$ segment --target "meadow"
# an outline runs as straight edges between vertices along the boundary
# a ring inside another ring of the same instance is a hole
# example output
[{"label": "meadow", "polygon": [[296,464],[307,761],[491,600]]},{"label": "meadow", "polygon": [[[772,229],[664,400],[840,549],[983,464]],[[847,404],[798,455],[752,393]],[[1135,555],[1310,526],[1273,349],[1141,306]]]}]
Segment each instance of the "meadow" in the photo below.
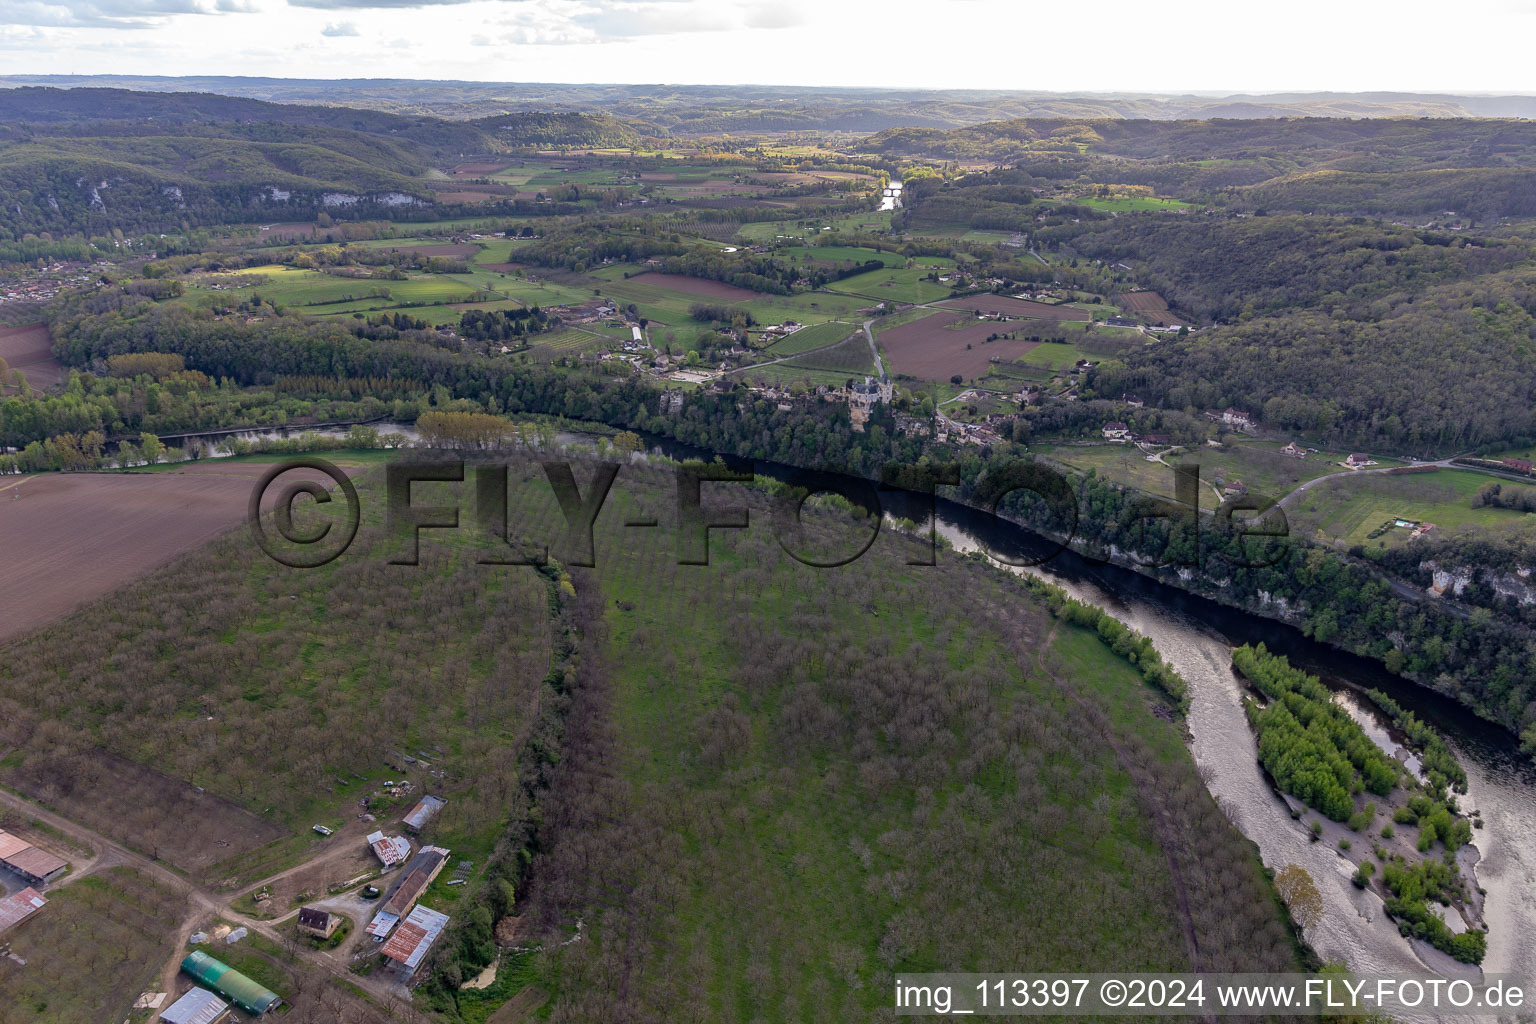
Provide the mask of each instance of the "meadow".
[{"label": "meadow", "polygon": [[1384,548],[1407,542],[1410,530],[1394,528],[1374,539],[1367,535],[1393,518],[1434,523],[1438,530],[1450,532],[1467,525],[1527,530],[1536,523],[1530,515],[1514,510],[1494,507],[1473,508],[1472,500],[1478,489],[1497,478],[1468,470],[1442,469],[1433,472],[1397,475],[1345,473],[1304,493],[1287,511],[1296,527],[1320,538],[1348,545],[1364,545]]},{"label": "meadow", "polygon": [[906,258],[900,254],[880,251],[868,247],[823,245],[819,246],[783,246],[773,250],[776,256],[835,266],[846,264],[862,264],[872,260],[880,260],[886,268],[905,266]]},{"label": "meadow", "polygon": [[474,296],[477,289],[457,276],[439,275],[414,275],[403,281],[366,278],[343,278],[311,270],[269,265],[247,269],[241,276],[261,276],[260,282],[233,292],[188,288],[189,294],[212,296],[215,303],[227,302],[231,296],[241,300],[257,298],[300,312],[311,313],[349,312],[360,309],[378,309],[466,301]]},{"label": "meadow", "polygon": [[936,270],[942,275],[954,269],[954,262],[925,257],[917,260],[917,265],[911,269],[900,267],[889,267],[849,277],[828,285],[829,291],[862,296],[870,300],[906,303],[926,303],[948,298],[953,290],[946,284],[925,280],[928,274]]},{"label": "meadow", "polygon": [[766,293],[745,293],[751,296],[725,301],[650,283],[645,278],[658,276],[647,274],[629,280],[611,281],[602,287],[603,294],[638,306],[641,316],[676,328],[696,323],[688,312],[697,304],[722,304],[744,308],[762,325],[791,320],[806,324],[815,324],[838,318],[851,317],[864,302],[852,296],[809,292],[792,295],[777,295]]},{"label": "meadow", "polygon": [[802,353],[834,344],[857,332],[863,345],[862,332],[857,324],[835,321],[802,328],[774,343],[766,351],[767,355],[775,358]]}]

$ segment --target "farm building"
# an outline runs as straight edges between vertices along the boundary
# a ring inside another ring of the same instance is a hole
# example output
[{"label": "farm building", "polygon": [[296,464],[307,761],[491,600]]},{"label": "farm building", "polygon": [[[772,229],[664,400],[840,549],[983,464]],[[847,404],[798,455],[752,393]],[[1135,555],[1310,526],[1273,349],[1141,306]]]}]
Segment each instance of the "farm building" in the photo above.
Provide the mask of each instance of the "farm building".
[{"label": "farm building", "polygon": [[228,1004],[206,989],[194,987],[161,1013],[159,1019],[164,1024],[225,1024],[234,1020]]},{"label": "farm building", "polygon": [[446,862],[449,850],[433,847],[428,847],[419,852],[392,893],[383,903],[381,909],[399,916],[406,914],[420,896],[441,871]]},{"label": "farm building", "polygon": [[342,920],[340,916],[318,908],[303,907],[299,911],[297,921],[297,928],[319,938],[329,938],[339,926]]},{"label": "farm building", "polygon": [[25,888],[16,893],[0,900],[0,933],[5,931],[27,919],[46,904],[47,900],[31,888]]},{"label": "farm building", "polygon": [[258,1016],[281,1004],[281,998],[245,975],[201,951],[194,951],[182,961],[181,969],[195,980],[227,998],[251,1014]]},{"label": "farm building", "polygon": [[0,830],[0,865],[19,874],[34,884],[44,884],[52,881],[64,873],[68,866],[67,862],[34,846],[16,835]]},{"label": "farm building", "polygon": [[450,850],[436,847],[423,847],[410,863],[394,886],[387,892],[379,910],[365,930],[377,942],[385,939],[398,921],[407,914],[446,864]]},{"label": "farm building", "polygon": [[403,822],[407,830],[414,833],[419,832],[426,823],[437,814],[446,803],[444,799],[426,794],[420,801],[404,818]]},{"label": "farm building", "polygon": [[382,949],[382,955],[401,964],[401,973],[408,975],[414,972],[449,921],[449,916],[423,906],[417,906],[400,925],[394,935]]},{"label": "farm building", "polygon": [[366,839],[375,854],[386,868],[404,862],[410,855],[410,842],[401,836],[385,836],[381,830],[368,835]]},{"label": "farm building", "polygon": [[640,326],[632,326],[632,341],[637,344],[643,343],[644,339]]}]

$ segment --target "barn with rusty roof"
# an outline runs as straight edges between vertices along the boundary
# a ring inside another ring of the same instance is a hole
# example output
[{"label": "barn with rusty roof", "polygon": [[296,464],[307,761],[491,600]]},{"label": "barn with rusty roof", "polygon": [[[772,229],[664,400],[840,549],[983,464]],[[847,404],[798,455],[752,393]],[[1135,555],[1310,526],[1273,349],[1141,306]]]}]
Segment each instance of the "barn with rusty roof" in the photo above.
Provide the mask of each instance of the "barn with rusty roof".
[{"label": "barn with rusty roof", "polygon": [[55,880],[67,870],[68,865],[66,861],[33,845],[16,835],[0,830],[0,866],[15,872],[34,884],[44,884]]}]

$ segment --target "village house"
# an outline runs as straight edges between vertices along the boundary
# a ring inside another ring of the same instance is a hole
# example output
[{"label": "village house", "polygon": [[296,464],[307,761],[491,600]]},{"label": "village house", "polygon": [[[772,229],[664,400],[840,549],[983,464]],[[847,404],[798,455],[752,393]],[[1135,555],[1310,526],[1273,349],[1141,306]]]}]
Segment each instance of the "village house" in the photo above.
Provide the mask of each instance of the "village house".
[{"label": "village house", "polygon": [[1134,408],[1144,408],[1144,402],[1137,396],[1129,394],[1123,394],[1121,401],[1125,404]]},{"label": "village house", "polygon": [[1223,425],[1236,430],[1249,431],[1253,429],[1254,425],[1250,416],[1245,412],[1232,408],[1228,408],[1218,417]]},{"label": "village house", "polygon": [[1344,462],[1345,466],[1352,469],[1358,469],[1366,466],[1375,464],[1366,453],[1351,453]]},{"label": "village house", "polygon": [[1233,480],[1225,485],[1223,492],[1224,496],[1229,498],[1242,496],[1248,494],[1248,489],[1244,483],[1240,480]]},{"label": "village house", "polygon": [[1293,441],[1287,444],[1280,452],[1284,455],[1297,458],[1305,458],[1307,453],[1306,450]]},{"label": "village house", "polygon": [[1129,427],[1124,423],[1116,421],[1112,421],[1106,423],[1102,429],[1102,434],[1105,439],[1111,440],[1122,441],[1128,438],[1130,433]]},{"label": "village house", "polygon": [[299,930],[319,938],[330,938],[341,924],[342,918],[323,909],[304,907],[299,910],[297,924]]}]

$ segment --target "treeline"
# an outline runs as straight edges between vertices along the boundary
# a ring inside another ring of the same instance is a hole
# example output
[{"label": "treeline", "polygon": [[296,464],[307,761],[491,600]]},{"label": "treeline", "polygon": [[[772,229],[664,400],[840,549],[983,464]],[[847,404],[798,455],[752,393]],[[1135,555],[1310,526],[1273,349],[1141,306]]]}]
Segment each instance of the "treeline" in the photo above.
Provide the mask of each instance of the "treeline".
[{"label": "treeline", "polygon": [[1480,488],[1473,498],[1472,507],[1492,507],[1509,509],[1525,513],[1536,512],[1536,490],[1526,487],[1512,487],[1505,491],[1503,483],[1495,481]]},{"label": "treeline", "polygon": [[1468,780],[1464,770],[1438,733],[1384,692],[1374,689],[1368,692],[1370,699],[1390,717],[1394,725],[1406,735],[1409,745],[1419,756],[1426,777],[1443,798],[1450,790],[1464,795],[1468,790]]},{"label": "treeline", "polygon": [[461,317],[458,330],[463,337],[482,342],[497,342],[518,341],[529,335],[536,334],[546,329],[550,322],[547,313],[538,306],[501,310],[466,310]]},{"label": "treeline", "polygon": [[1188,684],[1180,675],[1163,661],[1150,638],[1131,629],[1102,609],[1071,597],[1062,589],[1036,576],[1026,575],[1021,578],[1027,589],[1042,597],[1053,615],[1069,623],[1093,629],[1111,650],[1134,666],[1146,682],[1171,697],[1181,714],[1188,711]]}]

